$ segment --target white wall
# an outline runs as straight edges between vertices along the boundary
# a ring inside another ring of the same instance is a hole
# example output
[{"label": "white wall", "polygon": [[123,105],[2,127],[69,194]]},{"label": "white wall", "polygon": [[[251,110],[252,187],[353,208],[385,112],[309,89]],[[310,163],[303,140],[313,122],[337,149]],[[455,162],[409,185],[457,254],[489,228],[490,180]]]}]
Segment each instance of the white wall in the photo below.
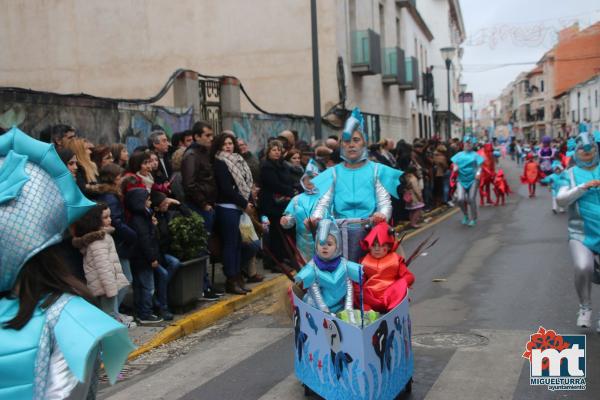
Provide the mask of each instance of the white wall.
[{"label": "white wall", "polygon": [[[313,114],[312,89],[310,3],[293,0],[260,0],[250,1],[228,0],[179,0],[175,2],[142,0],[105,0],[101,1],[58,0],[54,1],[4,1],[0,22],[0,85],[16,86],[62,93],[81,92],[110,97],[145,98],[156,94],[176,68],[188,68],[210,75],[233,75],[239,78],[256,102],[268,111]],[[327,1],[318,1],[322,102],[324,110],[330,101],[337,101],[337,83],[330,77],[335,75],[335,5]],[[249,105],[244,102],[243,111],[251,111]],[[170,104],[174,100],[170,97],[164,100]]]},{"label": "white wall", "polygon": [[[592,125],[592,130],[600,130],[600,76],[596,77],[596,78],[577,86],[570,90],[569,94],[569,115],[567,121],[567,123],[577,128],[578,118],[578,93],[580,93],[579,102],[580,117],[582,122],[586,118],[590,120]],[[573,122],[572,113],[574,111],[575,118],[575,122]],[[596,102],[596,95],[598,99]]]}]

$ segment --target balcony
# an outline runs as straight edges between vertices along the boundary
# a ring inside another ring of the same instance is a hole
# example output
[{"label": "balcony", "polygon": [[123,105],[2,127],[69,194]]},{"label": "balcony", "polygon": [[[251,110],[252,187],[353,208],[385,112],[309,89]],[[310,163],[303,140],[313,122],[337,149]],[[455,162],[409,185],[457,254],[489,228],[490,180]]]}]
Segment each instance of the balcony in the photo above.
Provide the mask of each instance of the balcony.
[{"label": "balcony", "polygon": [[415,90],[419,88],[419,79],[420,75],[419,73],[418,62],[416,57],[405,57],[405,72],[404,81],[400,83],[399,90]]},{"label": "balcony", "polygon": [[404,51],[398,47],[394,47],[392,48],[384,48],[382,56],[383,64],[382,81],[384,85],[402,84],[405,76],[405,61]]},{"label": "balcony", "polygon": [[353,31],[351,40],[352,60],[351,66],[352,72],[358,75],[373,75],[381,73],[381,55],[380,36],[372,30],[368,29],[363,31]]}]

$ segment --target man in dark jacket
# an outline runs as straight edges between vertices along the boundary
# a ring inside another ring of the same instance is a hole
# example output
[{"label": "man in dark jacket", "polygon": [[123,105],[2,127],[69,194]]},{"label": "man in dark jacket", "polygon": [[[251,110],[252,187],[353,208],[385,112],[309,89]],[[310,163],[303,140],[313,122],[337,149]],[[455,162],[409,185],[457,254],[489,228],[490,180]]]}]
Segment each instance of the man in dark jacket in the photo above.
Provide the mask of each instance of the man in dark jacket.
[{"label": "man in dark jacket", "polygon": [[[213,232],[214,228],[215,212],[214,207],[217,197],[217,188],[210,159],[210,150],[214,136],[211,125],[203,121],[198,121],[193,125],[192,130],[194,141],[185,152],[183,158],[181,168],[183,190],[185,194],[185,202],[188,207],[202,216],[205,222],[205,229],[210,236]],[[205,300],[216,300],[218,297],[211,286],[208,277],[206,273],[204,285],[205,288],[204,295]]]},{"label": "man in dark jacket", "polygon": [[186,202],[191,209],[201,214],[207,224],[207,231],[212,232],[212,227],[214,219],[214,206],[217,195],[217,190],[216,183],[214,179],[213,168],[210,161],[210,149],[214,137],[212,129],[208,123],[201,121],[195,123],[192,129],[194,141],[186,151],[183,157],[181,169],[182,179]]},{"label": "man in dark jacket", "polygon": [[149,148],[156,153],[159,159],[159,167],[154,177],[157,184],[163,184],[169,181],[172,173],[172,169],[169,154],[169,141],[165,132],[161,130],[158,130],[151,133],[148,139]]}]

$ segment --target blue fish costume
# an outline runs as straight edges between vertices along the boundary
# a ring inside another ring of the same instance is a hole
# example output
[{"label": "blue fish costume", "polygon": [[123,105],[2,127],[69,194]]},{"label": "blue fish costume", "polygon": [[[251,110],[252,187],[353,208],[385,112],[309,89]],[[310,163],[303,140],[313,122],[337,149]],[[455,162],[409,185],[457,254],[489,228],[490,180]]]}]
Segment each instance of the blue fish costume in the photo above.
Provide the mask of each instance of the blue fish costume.
[{"label": "blue fish costume", "polygon": [[560,185],[561,175],[564,169],[560,161],[554,160],[551,165],[553,173],[543,178],[540,182],[549,185],[551,190],[552,196],[552,209],[554,213],[559,212],[565,212],[562,208],[557,206],[556,198]]},{"label": "blue fish costume", "polygon": [[[573,159],[576,165],[567,169],[561,176],[557,198],[558,205],[562,207],[568,207],[569,220],[568,225],[570,251],[575,265],[575,284],[580,303],[577,325],[581,327],[589,327],[591,323],[591,285],[593,276],[599,274],[597,257],[600,252],[600,187],[593,183],[600,181],[600,165],[597,146],[595,144],[593,136],[587,132],[581,132],[577,138],[577,144]],[[596,328],[600,333],[600,319]]]},{"label": "blue fish costume", "polygon": [[[397,191],[403,172],[399,170],[368,160],[367,141],[364,132],[364,121],[359,109],[355,108],[346,122],[342,137],[343,142],[341,156],[344,162],[328,169],[317,176],[312,182],[318,188],[320,197],[311,217],[318,219],[324,219],[328,214],[337,220],[347,221],[341,225],[344,238],[342,246],[342,250],[345,257],[352,261],[357,262],[363,255],[359,245],[366,233],[362,224],[376,213],[383,215],[387,222],[392,216],[392,205],[390,196],[399,197]],[[358,157],[349,155],[345,148],[351,140],[355,132],[359,133],[363,141],[363,145],[361,149],[356,150]]]},{"label": "blue fish costume", "polygon": [[454,155],[451,159],[454,166],[454,170],[458,173],[455,195],[455,199],[463,213],[463,224],[472,226],[476,224],[477,216],[477,203],[476,199],[479,188],[479,179],[481,172],[481,166],[484,161],[483,157],[472,149],[478,140],[474,137],[466,135],[463,139],[465,150]]},{"label": "blue fish costume", "polygon": [[6,324],[16,316],[19,309],[19,301],[14,292],[19,273],[27,261],[47,248],[60,242],[65,229],[95,205],[82,194],[52,145],[35,140],[15,127],[0,137],[0,260],[0,292],[11,293],[0,299],[0,399],[38,399],[57,398],[84,399],[94,394],[99,354],[110,382],[114,383],[121,368],[134,347],[129,339],[126,327],[80,297],[63,294],[47,308],[37,307],[28,322],[20,329],[7,328]]},{"label": "blue fish costume", "polygon": [[292,198],[284,212],[284,216],[291,217],[288,224],[281,225],[285,229],[289,229],[296,226],[296,246],[300,255],[305,263],[313,257],[314,253],[314,240],[311,232],[309,232],[303,222],[310,217],[319,198],[318,191],[316,187],[309,188],[305,182],[308,179],[312,179],[319,174],[319,168],[315,161],[311,159],[306,167],[305,172],[300,181],[300,183],[304,190],[304,192]]},{"label": "blue fish costume", "polygon": [[[310,262],[303,267],[295,277],[296,282],[302,282],[304,288],[308,290],[303,300],[308,304],[326,313],[336,313],[344,309],[349,312],[351,321],[355,324],[353,309],[353,281],[359,284],[362,266],[347,260],[341,256],[340,246],[338,244],[336,250],[328,259],[321,259],[317,253]],[[331,234],[339,244],[341,238],[340,232],[334,221],[327,219],[319,222],[317,230],[317,241],[324,243]]]}]

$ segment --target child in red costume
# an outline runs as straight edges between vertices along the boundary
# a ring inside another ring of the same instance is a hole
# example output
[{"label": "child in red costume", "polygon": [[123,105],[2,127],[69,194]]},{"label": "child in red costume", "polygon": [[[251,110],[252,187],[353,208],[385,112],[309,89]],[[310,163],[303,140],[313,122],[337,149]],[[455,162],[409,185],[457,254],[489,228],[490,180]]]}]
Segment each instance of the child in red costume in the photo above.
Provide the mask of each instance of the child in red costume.
[{"label": "child in red costume", "polygon": [[498,206],[500,203],[505,206],[505,196],[509,195],[512,192],[505,177],[502,169],[499,169],[494,179],[494,190],[496,197],[496,201],[495,206]]},{"label": "child in red costume", "polygon": [[[378,312],[385,313],[391,310],[401,303],[407,294],[407,290],[414,282],[414,276],[406,266],[404,258],[396,252],[399,244],[395,237],[393,230],[387,223],[381,222],[372,229],[361,243],[363,249],[369,252],[362,260],[364,274],[363,279],[363,305],[365,311],[374,310]],[[355,290],[355,306],[360,309],[358,290]]]},{"label": "child in red costume", "polygon": [[540,169],[539,164],[535,161],[532,153],[528,153],[526,157],[526,162],[524,167],[523,176],[521,176],[521,182],[524,184],[528,184],[529,192],[529,197],[535,197],[536,183],[543,178],[543,174]]}]

